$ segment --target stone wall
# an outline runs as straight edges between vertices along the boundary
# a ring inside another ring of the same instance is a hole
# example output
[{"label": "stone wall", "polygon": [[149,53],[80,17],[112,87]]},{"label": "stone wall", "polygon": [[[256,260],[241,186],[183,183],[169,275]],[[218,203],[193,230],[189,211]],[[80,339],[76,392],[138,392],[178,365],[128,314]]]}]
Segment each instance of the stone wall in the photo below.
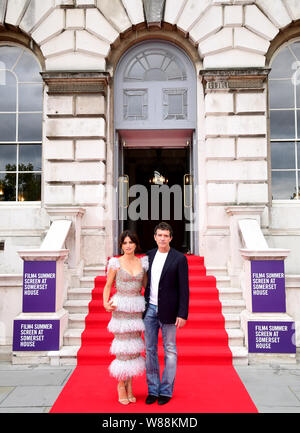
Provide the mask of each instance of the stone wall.
[{"label": "stone wall", "polygon": [[[297,224],[284,230],[285,215],[293,205],[294,220],[299,220],[300,210],[291,203],[283,204],[286,210],[270,212],[275,217],[270,219],[269,169],[268,140],[268,115],[266,58],[275,38],[300,18],[300,3],[294,0],[162,0],[158,8],[148,0],[146,8],[143,0],[9,0],[0,3],[0,41],[12,40],[12,32],[19,30],[31,38],[43,59],[45,88],[44,101],[44,174],[42,206],[83,206],[86,210],[83,220],[83,249],[87,266],[104,261],[107,254],[112,254],[112,244],[104,248],[112,230],[112,215],[106,212],[112,207],[108,184],[112,181],[113,131],[111,98],[107,96],[113,83],[113,69],[107,70],[117,46],[121,54],[123,42],[130,33],[132,43],[140,28],[147,29],[148,35],[142,38],[166,37],[164,31],[167,25],[169,41],[180,32],[198,53],[204,72],[198,79],[205,88],[204,101],[198,99],[198,125],[205,130],[198,133],[199,177],[202,204],[198,207],[207,214],[200,216],[201,230],[200,252],[206,255],[208,264],[224,266],[228,263],[229,221],[225,208],[230,205],[265,205],[265,211],[261,219],[266,235],[271,238],[276,231],[276,246],[286,246],[286,235],[300,234]],[[234,70],[231,75],[221,76],[220,71]],[[297,259],[290,268],[293,273],[296,268]],[[39,228],[42,234],[45,219]],[[263,79],[257,77],[261,72]],[[72,84],[66,89],[67,82]],[[248,74],[242,73],[247,68]]]}]

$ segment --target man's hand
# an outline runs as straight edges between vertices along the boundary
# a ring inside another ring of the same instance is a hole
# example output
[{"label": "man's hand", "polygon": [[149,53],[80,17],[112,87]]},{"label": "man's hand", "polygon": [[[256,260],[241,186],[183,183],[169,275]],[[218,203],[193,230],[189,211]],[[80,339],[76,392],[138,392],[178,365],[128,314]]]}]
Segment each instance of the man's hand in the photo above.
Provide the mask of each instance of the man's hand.
[{"label": "man's hand", "polygon": [[186,321],[185,319],[178,317],[176,319],[175,325],[177,328],[181,328],[185,325]]}]

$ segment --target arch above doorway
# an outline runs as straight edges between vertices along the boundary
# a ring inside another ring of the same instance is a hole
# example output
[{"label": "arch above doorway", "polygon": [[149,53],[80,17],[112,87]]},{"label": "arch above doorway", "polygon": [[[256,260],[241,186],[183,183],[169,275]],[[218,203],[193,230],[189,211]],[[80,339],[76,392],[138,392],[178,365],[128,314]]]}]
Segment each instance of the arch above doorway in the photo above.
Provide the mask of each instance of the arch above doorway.
[{"label": "arch above doorway", "polygon": [[192,129],[196,127],[196,75],[194,66],[185,53],[174,44],[158,40],[152,40],[140,43],[130,49],[121,57],[116,70],[114,95],[115,99],[114,110],[115,129]]}]

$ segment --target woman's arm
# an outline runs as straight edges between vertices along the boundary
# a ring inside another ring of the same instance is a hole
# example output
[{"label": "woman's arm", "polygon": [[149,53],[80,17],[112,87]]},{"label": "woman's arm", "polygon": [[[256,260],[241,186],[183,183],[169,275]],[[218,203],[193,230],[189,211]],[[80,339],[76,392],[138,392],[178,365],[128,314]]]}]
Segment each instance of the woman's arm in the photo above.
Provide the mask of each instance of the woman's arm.
[{"label": "woman's arm", "polygon": [[112,306],[112,301],[108,301],[110,296],[111,288],[115,278],[117,271],[117,269],[113,269],[111,267],[108,271],[106,283],[103,290],[103,305],[105,309],[107,312],[111,312],[115,310],[117,306]]}]

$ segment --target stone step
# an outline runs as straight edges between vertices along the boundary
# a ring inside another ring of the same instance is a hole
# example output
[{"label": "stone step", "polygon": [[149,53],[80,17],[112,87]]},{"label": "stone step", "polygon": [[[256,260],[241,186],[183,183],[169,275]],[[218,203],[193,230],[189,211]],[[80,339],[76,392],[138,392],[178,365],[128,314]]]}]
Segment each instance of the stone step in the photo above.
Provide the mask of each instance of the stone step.
[{"label": "stone step", "polygon": [[231,280],[229,276],[223,275],[215,275],[216,279],[216,285],[218,289],[228,287],[230,287],[231,283]]},{"label": "stone step", "polygon": [[220,276],[228,276],[227,268],[225,267],[206,267],[206,271],[207,275]]},{"label": "stone step", "polygon": [[88,299],[82,299],[76,300],[72,299],[70,300],[66,300],[64,304],[64,309],[65,309],[70,313],[68,314],[76,313],[74,314],[79,313],[88,314],[89,310],[89,306],[90,300]]},{"label": "stone step", "polygon": [[[88,314],[89,310],[89,304],[91,300],[91,296],[89,299],[70,299],[66,300],[64,304],[64,308],[69,312],[69,314],[75,313],[79,313]],[[244,300],[240,299],[221,299],[222,309],[222,314],[231,313],[241,313],[245,308],[245,304]],[[99,307],[103,304],[99,301]],[[194,302],[195,304],[199,301],[195,300]],[[205,300],[202,304],[205,305]]]},{"label": "stone step", "polygon": [[84,276],[80,278],[80,287],[85,288],[93,288],[94,286],[95,275],[91,276]]},{"label": "stone step", "polygon": [[92,298],[92,288],[84,288],[80,287],[82,288],[72,288],[68,290],[68,300],[77,300],[81,299],[86,300],[91,300]]},{"label": "stone step", "polygon": [[[85,327],[85,319],[87,315],[86,313],[70,313],[69,316],[69,329],[81,328],[84,329]],[[223,314],[225,321],[225,326],[226,330],[229,329],[240,329],[240,314],[238,313],[223,313]],[[98,318],[100,324],[103,319],[103,325],[107,326],[107,324],[109,320],[109,315],[106,313],[105,315],[101,313],[98,317],[100,317]]]},{"label": "stone step", "polygon": [[83,270],[83,276],[91,276],[95,278],[96,276],[105,275],[105,265],[99,265],[97,266],[85,266]]},{"label": "stone step", "polygon": [[218,288],[219,292],[219,297],[221,301],[227,299],[225,300],[238,299],[243,299],[242,290],[238,289],[239,288],[225,287],[220,287],[222,288]]},{"label": "stone step", "polygon": [[71,314],[69,314],[69,318],[68,321],[69,325],[68,329],[82,328],[83,330],[85,327],[85,320],[86,314],[80,313],[73,314],[75,313]]},{"label": "stone step", "polygon": [[241,313],[245,308],[245,302],[244,300],[234,299],[223,299],[222,301],[221,299],[222,309],[222,313]]},{"label": "stone step", "polygon": [[[75,328],[73,329],[69,329],[65,332],[64,337],[64,346],[76,346],[76,345],[80,346],[81,344],[81,335],[84,330],[84,328],[80,328],[76,329]],[[244,336],[243,332],[239,329],[227,329],[226,331],[228,335],[229,345],[232,346],[242,346],[244,341]],[[107,343],[108,341],[112,341],[113,335],[107,332],[107,339],[105,339],[104,343]]]},{"label": "stone step", "polygon": [[[60,351],[47,352],[50,359],[50,363],[53,365],[77,365],[77,353],[80,348],[80,345],[74,345],[72,346],[63,346]],[[248,352],[246,348],[241,346],[228,346],[232,353],[233,365],[248,365]]]},{"label": "stone step", "polygon": [[225,319],[225,329],[240,329],[240,314],[238,313],[223,313],[223,315]]},{"label": "stone step", "polygon": [[246,347],[242,346],[229,346],[230,349],[232,353],[232,359],[233,365],[248,365],[248,351]]},{"label": "stone step", "polygon": [[[72,288],[68,290],[68,300],[77,300],[82,299],[91,300],[92,292],[93,288],[89,287],[90,288],[80,287],[78,288]],[[218,289],[219,291],[219,295],[221,302],[224,298],[224,300],[238,299],[242,300],[242,292],[241,290],[237,288],[227,287],[222,287]]]}]

